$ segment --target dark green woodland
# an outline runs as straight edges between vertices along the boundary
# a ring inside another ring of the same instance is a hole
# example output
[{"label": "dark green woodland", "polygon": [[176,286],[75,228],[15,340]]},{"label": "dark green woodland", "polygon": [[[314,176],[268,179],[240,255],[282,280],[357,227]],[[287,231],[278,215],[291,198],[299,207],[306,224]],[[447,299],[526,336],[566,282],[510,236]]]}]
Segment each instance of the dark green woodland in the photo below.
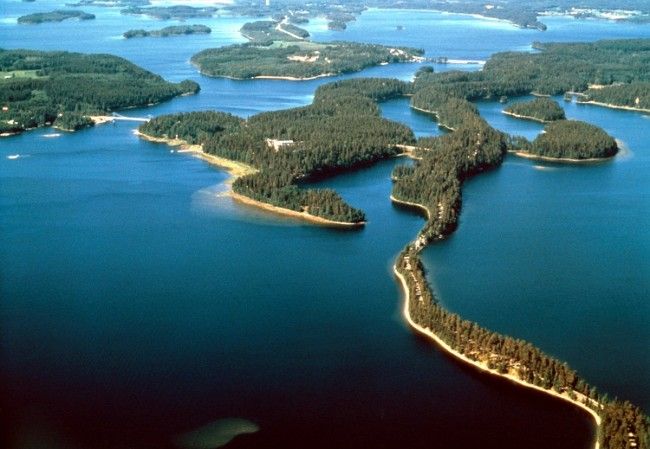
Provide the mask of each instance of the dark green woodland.
[{"label": "dark green woodland", "polygon": [[99,115],[126,108],[141,107],[165,101],[179,95],[195,93],[199,90],[199,85],[191,81],[184,81],[178,84],[170,83],[160,77],[133,64],[122,58],[110,55],[90,55],[66,52],[49,52],[26,50],[0,50],[0,72],[4,75],[0,81],[0,132],[19,132],[29,128],[54,124],[61,119],[65,129],[75,129],[90,124],[87,120],[79,119],[77,115]]}]

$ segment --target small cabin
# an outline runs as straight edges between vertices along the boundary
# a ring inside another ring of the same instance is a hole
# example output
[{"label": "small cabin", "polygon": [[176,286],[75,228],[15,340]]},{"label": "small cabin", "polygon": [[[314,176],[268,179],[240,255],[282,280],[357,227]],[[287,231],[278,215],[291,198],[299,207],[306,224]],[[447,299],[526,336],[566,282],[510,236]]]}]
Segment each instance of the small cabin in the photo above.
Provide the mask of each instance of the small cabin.
[{"label": "small cabin", "polygon": [[269,139],[265,139],[265,141],[268,147],[276,152],[293,145],[295,141],[291,140],[287,140]]}]

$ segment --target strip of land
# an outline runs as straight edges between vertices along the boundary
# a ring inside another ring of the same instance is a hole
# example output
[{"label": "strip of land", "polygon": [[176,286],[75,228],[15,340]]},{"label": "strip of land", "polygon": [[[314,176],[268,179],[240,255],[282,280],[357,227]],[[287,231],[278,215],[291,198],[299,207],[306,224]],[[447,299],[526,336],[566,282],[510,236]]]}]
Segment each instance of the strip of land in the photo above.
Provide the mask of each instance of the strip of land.
[{"label": "strip of land", "polygon": [[650,109],[645,108],[641,108],[629,106],[617,105],[613,104],[594,101],[578,101],[577,104],[583,104],[599,106],[608,108],[625,110],[646,113],[650,113]]},{"label": "strip of land", "polygon": [[521,119],[527,120],[534,121],[545,124],[550,122],[551,121],[540,119],[535,117],[524,115],[514,113],[504,110],[501,112],[506,115]]}]

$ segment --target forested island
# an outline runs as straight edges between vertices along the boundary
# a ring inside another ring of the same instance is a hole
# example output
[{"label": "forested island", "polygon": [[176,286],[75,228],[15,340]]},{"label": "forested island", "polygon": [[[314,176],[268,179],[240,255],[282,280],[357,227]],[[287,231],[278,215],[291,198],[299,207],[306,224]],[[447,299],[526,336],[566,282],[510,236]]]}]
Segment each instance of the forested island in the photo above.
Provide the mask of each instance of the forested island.
[{"label": "forested island", "polygon": [[90,55],[66,52],[50,52],[27,50],[0,50],[0,106],[0,134],[13,134],[33,127],[52,125],[68,130],[78,129],[92,124],[88,117],[92,115],[100,115],[120,109],[145,106],[168,100],[176,96],[198,92],[199,86],[195,82],[187,80],[177,84],[167,82],[162,78],[135,65],[122,58],[105,54]]},{"label": "forested island", "polygon": [[511,105],[502,111],[506,114],[519,118],[537,121],[544,123],[547,123],[552,121],[565,119],[565,113],[564,111],[557,102],[547,97],[539,97],[530,101],[524,102],[519,102]]},{"label": "forested island", "polygon": [[73,10],[55,10],[55,11],[39,13],[35,13],[19,17],[17,20],[19,24],[38,24],[46,22],[60,22],[67,19],[75,18],[79,20],[91,20],[95,19],[95,15],[81,11]]},{"label": "forested island", "polygon": [[203,25],[181,25],[179,26],[171,26],[156,30],[149,31],[142,29],[129,30],[123,34],[124,38],[128,39],[140,37],[165,37],[182,35],[201,34],[210,34],[212,31],[210,27]]},{"label": "forested island", "polygon": [[272,43],[258,44],[253,43],[239,44],[212,49],[206,49],[194,55],[191,60],[204,75],[216,77],[228,77],[238,79],[247,79],[263,77],[299,80],[359,71],[365,68],[385,63],[406,62],[419,60],[423,52],[417,49],[348,42],[318,43],[305,41],[293,42],[276,41]]},{"label": "forested island", "polygon": [[571,120],[559,120],[547,125],[533,142],[524,144],[517,150],[517,154],[522,156],[564,161],[578,161],[610,158],[616,155],[618,148],[616,141],[600,128],[584,122]]},{"label": "forested island", "polygon": [[144,7],[136,6],[132,6],[121,10],[121,14],[141,15],[145,15],[162,20],[168,20],[172,19],[183,20],[195,18],[201,18],[212,17],[219,9],[215,7],[196,7],[181,5],[176,5],[167,7],[159,6]]}]

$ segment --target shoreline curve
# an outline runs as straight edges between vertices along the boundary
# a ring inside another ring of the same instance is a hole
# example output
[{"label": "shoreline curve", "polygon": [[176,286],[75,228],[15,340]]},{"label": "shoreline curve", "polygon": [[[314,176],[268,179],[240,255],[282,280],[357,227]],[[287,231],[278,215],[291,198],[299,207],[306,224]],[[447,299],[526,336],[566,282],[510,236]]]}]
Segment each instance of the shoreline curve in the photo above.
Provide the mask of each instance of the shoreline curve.
[{"label": "shoreline curve", "polygon": [[331,220],[311,214],[305,211],[300,212],[263,202],[233,191],[232,184],[237,178],[259,172],[259,170],[249,165],[236,161],[203,152],[202,145],[196,144],[191,144],[181,139],[177,139],[161,138],[148,135],[137,130],[133,131],[135,135],[147,141],[166,144],[170,146],[180,146],[179,153],[189,153],[215,166],[228,172],[231,177],[224,183],[229,187],[223,194],[230,196],[234,201],[251,206],[280,215],[292,217],[300,219],[319,225],[328,227],[349,228],[359,228],[365,226],[366,222],[343,222]]},{"label": "shoreline curve", "polygon": [[618,152],[611,156],[600,158],[588,158],[584,159],[566,158],[557,158],[546,156],[538,155],[522,151],[514,151],[513,153],[518,157],[524,158],[526,159],[565,164],[590,164],[606,162],[611,160],[615,158]]}]

